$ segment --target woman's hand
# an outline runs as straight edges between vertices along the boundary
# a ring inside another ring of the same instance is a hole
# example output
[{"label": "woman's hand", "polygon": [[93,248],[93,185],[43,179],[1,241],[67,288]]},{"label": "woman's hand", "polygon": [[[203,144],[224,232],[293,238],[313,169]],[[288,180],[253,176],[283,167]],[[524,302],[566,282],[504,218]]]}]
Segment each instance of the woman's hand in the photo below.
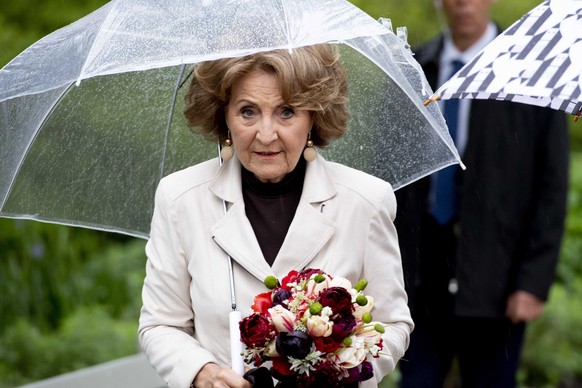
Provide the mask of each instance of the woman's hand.
[{"label": "woman's hand", "polygon": [[213,363],[208,363],[202,367],[193,382],[193,386],[197,388],[220,388],[224,387],[239,388],[251,388],[252,386],[248,381],[229,368],[225,368]]}]

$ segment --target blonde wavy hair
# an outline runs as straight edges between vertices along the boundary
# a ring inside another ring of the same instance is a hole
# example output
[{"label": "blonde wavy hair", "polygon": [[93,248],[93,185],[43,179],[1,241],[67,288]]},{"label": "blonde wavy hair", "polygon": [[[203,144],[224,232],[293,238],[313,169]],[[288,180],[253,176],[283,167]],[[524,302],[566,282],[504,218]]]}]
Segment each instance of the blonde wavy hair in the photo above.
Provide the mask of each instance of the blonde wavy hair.
[{"label": "blonde wavy hair", "polygon": [[276,50],[235,58],[228,58],[198,63],[195,68],[193,79],[185,98],[185,108],[184,113],[191,130],[201,133],[210,140],[222,142],[228,137],[228,130],[225,118],[226,110],[234,83],[244,76],[257,69],[277,76],[285,103],[297,109],[305,109],[312,112],[314,124],[311,133],[311,139],[316,147],[325,147],[333,140],[339,138],[346,132],[349,115],[347,107],[347,79],[344,67],[340,62],[337,47],[327,44],[322,44],[286,50]]}]

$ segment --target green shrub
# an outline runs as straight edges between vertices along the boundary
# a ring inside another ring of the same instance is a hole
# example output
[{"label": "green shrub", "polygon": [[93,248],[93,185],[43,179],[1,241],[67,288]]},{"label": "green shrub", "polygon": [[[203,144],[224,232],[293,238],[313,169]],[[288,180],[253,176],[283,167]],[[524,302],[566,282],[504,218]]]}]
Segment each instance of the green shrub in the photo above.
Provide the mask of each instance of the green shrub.
[{"label": "green shrub", "polygon": [[566,224],[566,232],[562,246],[561,255],[558,271],[557,281],[567,286],[573,283],[575,278],[582,275],[582,261],[580,257],[582,253],[582,151],[572,153],[571,157],[570,180],[570,186],[568,202],[568,214]]},{"label": "green shrub", "polygon": [[582,310],[579,303],[582,299],[582,277],[578,277],[573,287],[569,290],[562,285],[558,284],[553,287],[551,294],[550,301],[546,306],[544,315],[538,320],[528,325],[527,340],[523,356],[520,378],[525,386],[542,387],[578,387],[582,385],[582,334]]},{"label": "green shrub", "polygon": [[82,306],[100,304],[110,306],[112,315],[120,318],[128,308],[133,311],[133,316],[137,316],[140,299],[140,289],[145,273],[144,241],[80,228],[75,228],[29,221],[0,219],[0,311],[0,335],[17,318],[24,318],[36,323],[42,332],[56,328],[63,318]]},{"label": "green shrub", "polygon": [[582,262],[580,258],[582,251],[582,152],[573,152],[571,160],[569,202],[565,236],[562,247],[556,282],[553,287],[543,316],[529,325],[520,374],[520,380],[525,386],[544,387],[577,387],[582,385],[582,312],[579,305],[582,298]]},{"label": "green shrub", "polygon": [[0,339],[0,387],[6,387],[18,385],[46,378],[137,353],[138,349],[136,337],[137,321],[125,322],[113,319],[102,305],[77,309],[73,314],[66,318],[57,330],[44,335],[38,328],[28,321],[20,319],[6,331]]},{"label": "green shrub", "polygon": [[141,301],[141,288],[145,274],[145,241],[83,229],[14,220],[0,219],[0,296],[0,387],[10,387],[64,373],[138,352],[136,340],[137,323]]}]

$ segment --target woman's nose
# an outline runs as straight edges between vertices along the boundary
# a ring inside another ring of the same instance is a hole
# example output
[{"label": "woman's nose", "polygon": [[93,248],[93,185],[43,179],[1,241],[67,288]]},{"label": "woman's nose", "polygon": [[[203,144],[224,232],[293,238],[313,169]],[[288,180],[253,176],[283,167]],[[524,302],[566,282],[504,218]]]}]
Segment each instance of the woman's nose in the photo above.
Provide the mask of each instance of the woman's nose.
[{"label": "woman's nose", "polygon": [[276,122],[270,117],[264,116],[260,122],[259,127],[257,133],[257,139],[263,143],[268,144],[275,140],[277,137]]}]

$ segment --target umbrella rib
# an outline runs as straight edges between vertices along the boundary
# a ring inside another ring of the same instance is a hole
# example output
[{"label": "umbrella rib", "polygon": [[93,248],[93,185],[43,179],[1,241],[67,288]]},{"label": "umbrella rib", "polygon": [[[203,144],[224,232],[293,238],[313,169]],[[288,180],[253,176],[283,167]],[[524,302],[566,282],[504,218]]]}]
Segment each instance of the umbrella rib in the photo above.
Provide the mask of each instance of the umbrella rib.
[{"label": "umbrella rib", "polygon": [[[445,138],[444,134],[439,131],[435,131],[439,137],[444,143],[446,147],[450,150],[451,154],[458,163],[463,170],[466,168],[461,159],[457,149],[452,142],[452,138],[450,142]],[[425,105],[422,100],[416,100],[411,92],[412,87],[409,83],[410,88],[403,87],[401,84],[401,89],[406,95],[410,101],[416,104],[424,106]],[[393,75],[382,66],[376,59],[364,54],[365,57],[373,63],[380,69],[390,78],[395,82],[398,82]],[[357,45],[355,41],[349,40],[341,42],[344,44],[357,51]],[[369,39],[378,39],[375,37],[363,37],[364,40]],[[420,110],[423,115],[428,115],[428,112]],[[396,70],[402,73],[402,69],[398,66]]]},{"label": "umbrella rib", "polygon": [[292,47],[291,36],[290,26],[287,9],[286,9],[284,1],[280,1],[283,10],[285,23],[287,40],[288,44],[288,50],[291,54],[292,51]]},{"label": "umbrella rib", "polygon": [[70,83],[63,91],[59,97],[55,100],[51,107],[47,111],[45,115],[42,119],[38,128],[38,129],[31,138],[26,146],[21,158],[19,162],[12,178],[8,186],[8,188],[4,197],[0,203],[0,209],[3,209],[14,187],[14,184],[27,156],[29,153],[35,140],[38,136],[48,119],[51,115],[57,105],[64,97],[69,91],[74,84]]},{"label": "umbrella rib", "polygon": [[166,155],[167,153],[171,124],[175,109],[175,104],[177,96],[179,90],[182,85],[182,79],[186,68],[186,64],[182,64],[177,80],[170,106],[170,110],[168,116],[168,118],[165,130],[165,134],[162,153],[162,160],[160,164],[159,178],[158,181],[159,182],[163,176],[165,168]]},{"label": "umbrella rib", "polygon": [[[112,12],[115,8],[119,0],[111,0],[112,5],[103,21],[103,22],[99,28],[99,31],[96,33],[90,48],[84,61],[76,81],[76,86],[79,86],[82,79],[83,79],[83,75],[89,63],[90,59],[93,60],[96,56],[91,54],[93,54],[95,48],[95,44],[99,39],[106,24],[108,27],[111,23],[111,16]],[[103,44],[100,45],[103,46]]]}]

